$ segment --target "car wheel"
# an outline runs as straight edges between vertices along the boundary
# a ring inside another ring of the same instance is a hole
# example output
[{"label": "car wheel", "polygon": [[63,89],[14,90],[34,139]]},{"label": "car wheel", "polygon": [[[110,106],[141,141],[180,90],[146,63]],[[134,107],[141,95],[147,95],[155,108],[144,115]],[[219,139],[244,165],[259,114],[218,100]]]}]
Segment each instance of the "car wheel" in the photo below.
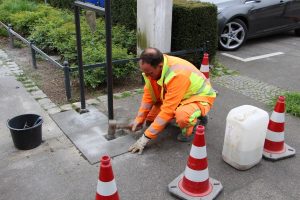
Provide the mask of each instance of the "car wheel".
[{"label": "car wheel", "polygon": [[244,22],[243,21],[238,19],[234,19],[226,24],[219,38],[219,45],[220,49],[225,50],[235,50],[241,47],[245,40],[246,40],[247,34],[247,28]]},{"label": "car wheel", "polygon": [[295,29],[295,34],[296,36],[300,36],[300,29]]}]

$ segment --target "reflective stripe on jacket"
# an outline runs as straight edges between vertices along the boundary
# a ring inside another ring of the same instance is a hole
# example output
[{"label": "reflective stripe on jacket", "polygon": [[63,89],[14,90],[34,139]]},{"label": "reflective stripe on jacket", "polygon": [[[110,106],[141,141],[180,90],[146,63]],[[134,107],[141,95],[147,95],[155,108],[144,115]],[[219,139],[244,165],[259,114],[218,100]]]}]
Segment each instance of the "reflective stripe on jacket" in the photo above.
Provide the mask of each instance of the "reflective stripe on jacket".
[{"label": "reflective stripe on jacket", "polygon": [[144,93],[141,105],[139,109],[138,115],[135,120],[135,123],[142,123],[151,109],[152,105],[160,101],[162,102],[161,111],[149,128],[145,131],[145,135],[150,138],[156,138],[158,133],[162,131],[168,122],[174,117],[174,113],[176,109],[180,104],[183,105],[192,102],[200,101],[201,102],[206,102],[212,105],[216,96],[215,92],[205,77],[194,65],[187,61],[177,57],[164,55],[164,63],[162,71],[161,78],[157,81],[147,77],[143,74],[145,81]]}]

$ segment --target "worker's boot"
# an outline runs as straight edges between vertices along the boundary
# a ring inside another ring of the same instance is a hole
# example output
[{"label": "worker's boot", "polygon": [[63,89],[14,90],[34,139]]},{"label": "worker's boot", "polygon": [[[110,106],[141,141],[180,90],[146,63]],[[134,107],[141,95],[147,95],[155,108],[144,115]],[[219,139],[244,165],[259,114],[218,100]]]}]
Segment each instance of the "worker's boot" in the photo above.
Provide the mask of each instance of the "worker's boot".
[{"label": "worker's boot", "polygon": [[199,125],[201,125],[205,127],[206,127],[206,126],[208,122],[208,116],[207,115],[205,116],[201,116],[197,118],[200,122],[199,121]]},{"label": "worker's boot", "polygon": [[147,128],[154,122],[152,121],[146,120],[145,124],[145,128]]},{"label": "worker's boot", "polygon": [[177,140],[181,142],[189,142],[193,140],[194,134],[197,126],[199,125],[200,121],[198,118],[197,121],[193,128],[192,135],[191,133],[188,137],[185,133],[179,133],[177,137]]},{"label": "worker's boot", "polygon": [[197,118],[197,121],[193,128],[192,134],[188,136],[184,135],[186,134],[180,133],[178,134],[177,139],[178,141],[183,142],[189,142],[193,140],[194,134],[196,131],[196,129],[198,125],[202,125],[202,126],[206,127],[206,126],[208,122],[208,117],[206,116],[201,116]]},{"label": "worker's boot", "polygon": [[192,134],[189,136],[184,135],[183,133],[179,133],[177,137],[177,140],[181,142],[188,142],[192,141],[193,137],[193,134]]}]

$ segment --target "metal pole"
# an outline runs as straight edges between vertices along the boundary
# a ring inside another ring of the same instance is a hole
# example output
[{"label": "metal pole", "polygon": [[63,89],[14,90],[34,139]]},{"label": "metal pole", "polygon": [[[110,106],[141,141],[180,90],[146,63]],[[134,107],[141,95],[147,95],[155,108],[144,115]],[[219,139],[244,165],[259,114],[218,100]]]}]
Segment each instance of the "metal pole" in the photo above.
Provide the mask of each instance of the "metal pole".
[{"label": "metal pole", "polygon": [[207,45],[206,47],[207,43],[205,42],[203,42],[203,51],[204,49],[203,54],[206,53],[207,49]]},{"label": "metal pole", "polygon": [[36,53],[32,46],[34,45],[34,41],[30,41],[30,46],[32,58],[32,65],[34,69],[37,69],[36,58]]},{"label": "metal pole", "polygon": [[75,11],[75,18],[76,32],[77,50],[78,64],[78,68],[80,84],[80,90],[81,108],[80,113],[84,113],[89,111],[86,108],[85,98],[84,89],[84,78],[83,67],[82,56],[81,39],[80,24],[80,20],[79,7],[75,5],[74,7]]},{"label": "metal pole", "polygon": [[108,96],[107,94],[108,100],[108,112],[109,120],[110,120],[114,119],[113,104],[113,90],[112,71],[112,52],[111,25],[111,4],[110,0],[105,0],[105,15],[106,35],[106,60],[107,80],[107,86]]},{"label": "metal pole", "polygon": [[206,47],[206,51],[209,52],[209,49],[210,41],[206,41],[205,45]]},{"label": "metal pole", "polygon": [[64,67],[63,70],[64,68],[64,79],[66,94],[68,102],[71,98],[71,92],[70,77],[70,69],[68,61],[64,61],[63,63]]},{"label": "metal pole", "polygon": [[10,24],[8,24],[8,32],[10,43],[10,48],[14,48],[14,36],[11,32],[12,28],[12,25]]}]

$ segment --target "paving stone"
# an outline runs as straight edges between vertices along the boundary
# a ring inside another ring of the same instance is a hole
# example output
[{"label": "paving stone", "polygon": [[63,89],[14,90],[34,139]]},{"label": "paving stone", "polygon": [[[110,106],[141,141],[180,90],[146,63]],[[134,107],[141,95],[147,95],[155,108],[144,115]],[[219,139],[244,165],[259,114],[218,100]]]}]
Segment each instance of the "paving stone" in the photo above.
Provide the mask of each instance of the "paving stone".
[{"label": "paving stone", "polygon": [[29,88],[36,87],[36,86],[33,82],[27,83],[26,84],[23,80],[23,83],[24,87]]},{"label": "paving stone", "polygon": [[40,99],[48,97],[40,90],[37,91],[35,91],[31,92],[32,96],[36,99]]},{"label": "paving stone", "polygon": [[45,110],[49,110],[55,107],[57,107],[57,105],[51,102],[52,103],[48,103],[41,105]]},{"label": "paving stone", "polygon": [[21,69],[18,67],[14,67],[12,68],[8,66],[12,72],[19,71]]},{"label": "paving stone", "polygon": [[27,87],[25,86],[27,91],[30,92],[38,91],[40,89],[36,86],[32,87]]},{"label": "paving stone", "polygon": [[85,102],[89,105],[97,105],[101,103],[96,99],[89,99]]},{"label": "paving stone", "polygon": [[107,95],[103,95],[98,97],[96,98],[101,102],[107,102]]},{"label": "paving stone", "polygon": [[38,99],[38,103],[41,105],[44,105],[54,103],[48,98],[44,98],[39,100]]},{"label": "paving stone", "polygon": [[35,86],[35,84],[31,79],[27,79],[23,81],[23,83],[28,84],[34,84]]},{"label": "paving stone", "polygon": [[7,65],[16,65],[16,63],[11,61],[7,62],[6,61]]},{"label": "paving stone", "polygon": [[17,70],[12,72],[17,75],[21,75],[24,74],[23,70]]},{"label": "paving stone", "polygon": [[74,102],[76,103],[72,103],[72,106],[76,108],[76,109],[81,108],[81,102]]},{"label": "paving stone", "polygon": [[71,110],[73,109],[71,104],[67,104],[60,106],[60,108],[62,111],[66,111]]},{"label": "paving stone", "polygon": [[6,65],[12,70],[16,70],[21,68],[16,64],[15,63],[14,64],[10,64]]},{"label": "paving stone", "polygon": [[139,94],[143,93],[143,89],[137,89],[133,90],[134,93]]},{"label": "paving stone", "polygon": [[122,98],[123,97],[123,93],[116,93],[112,95],[116,98]]},{"label": "paving stone", "polygon": [[61,109],[58,107],[54,107],[46,111],[48,112],[48,113],[52,115],[53,114],[55,114],[61,112]]}]

